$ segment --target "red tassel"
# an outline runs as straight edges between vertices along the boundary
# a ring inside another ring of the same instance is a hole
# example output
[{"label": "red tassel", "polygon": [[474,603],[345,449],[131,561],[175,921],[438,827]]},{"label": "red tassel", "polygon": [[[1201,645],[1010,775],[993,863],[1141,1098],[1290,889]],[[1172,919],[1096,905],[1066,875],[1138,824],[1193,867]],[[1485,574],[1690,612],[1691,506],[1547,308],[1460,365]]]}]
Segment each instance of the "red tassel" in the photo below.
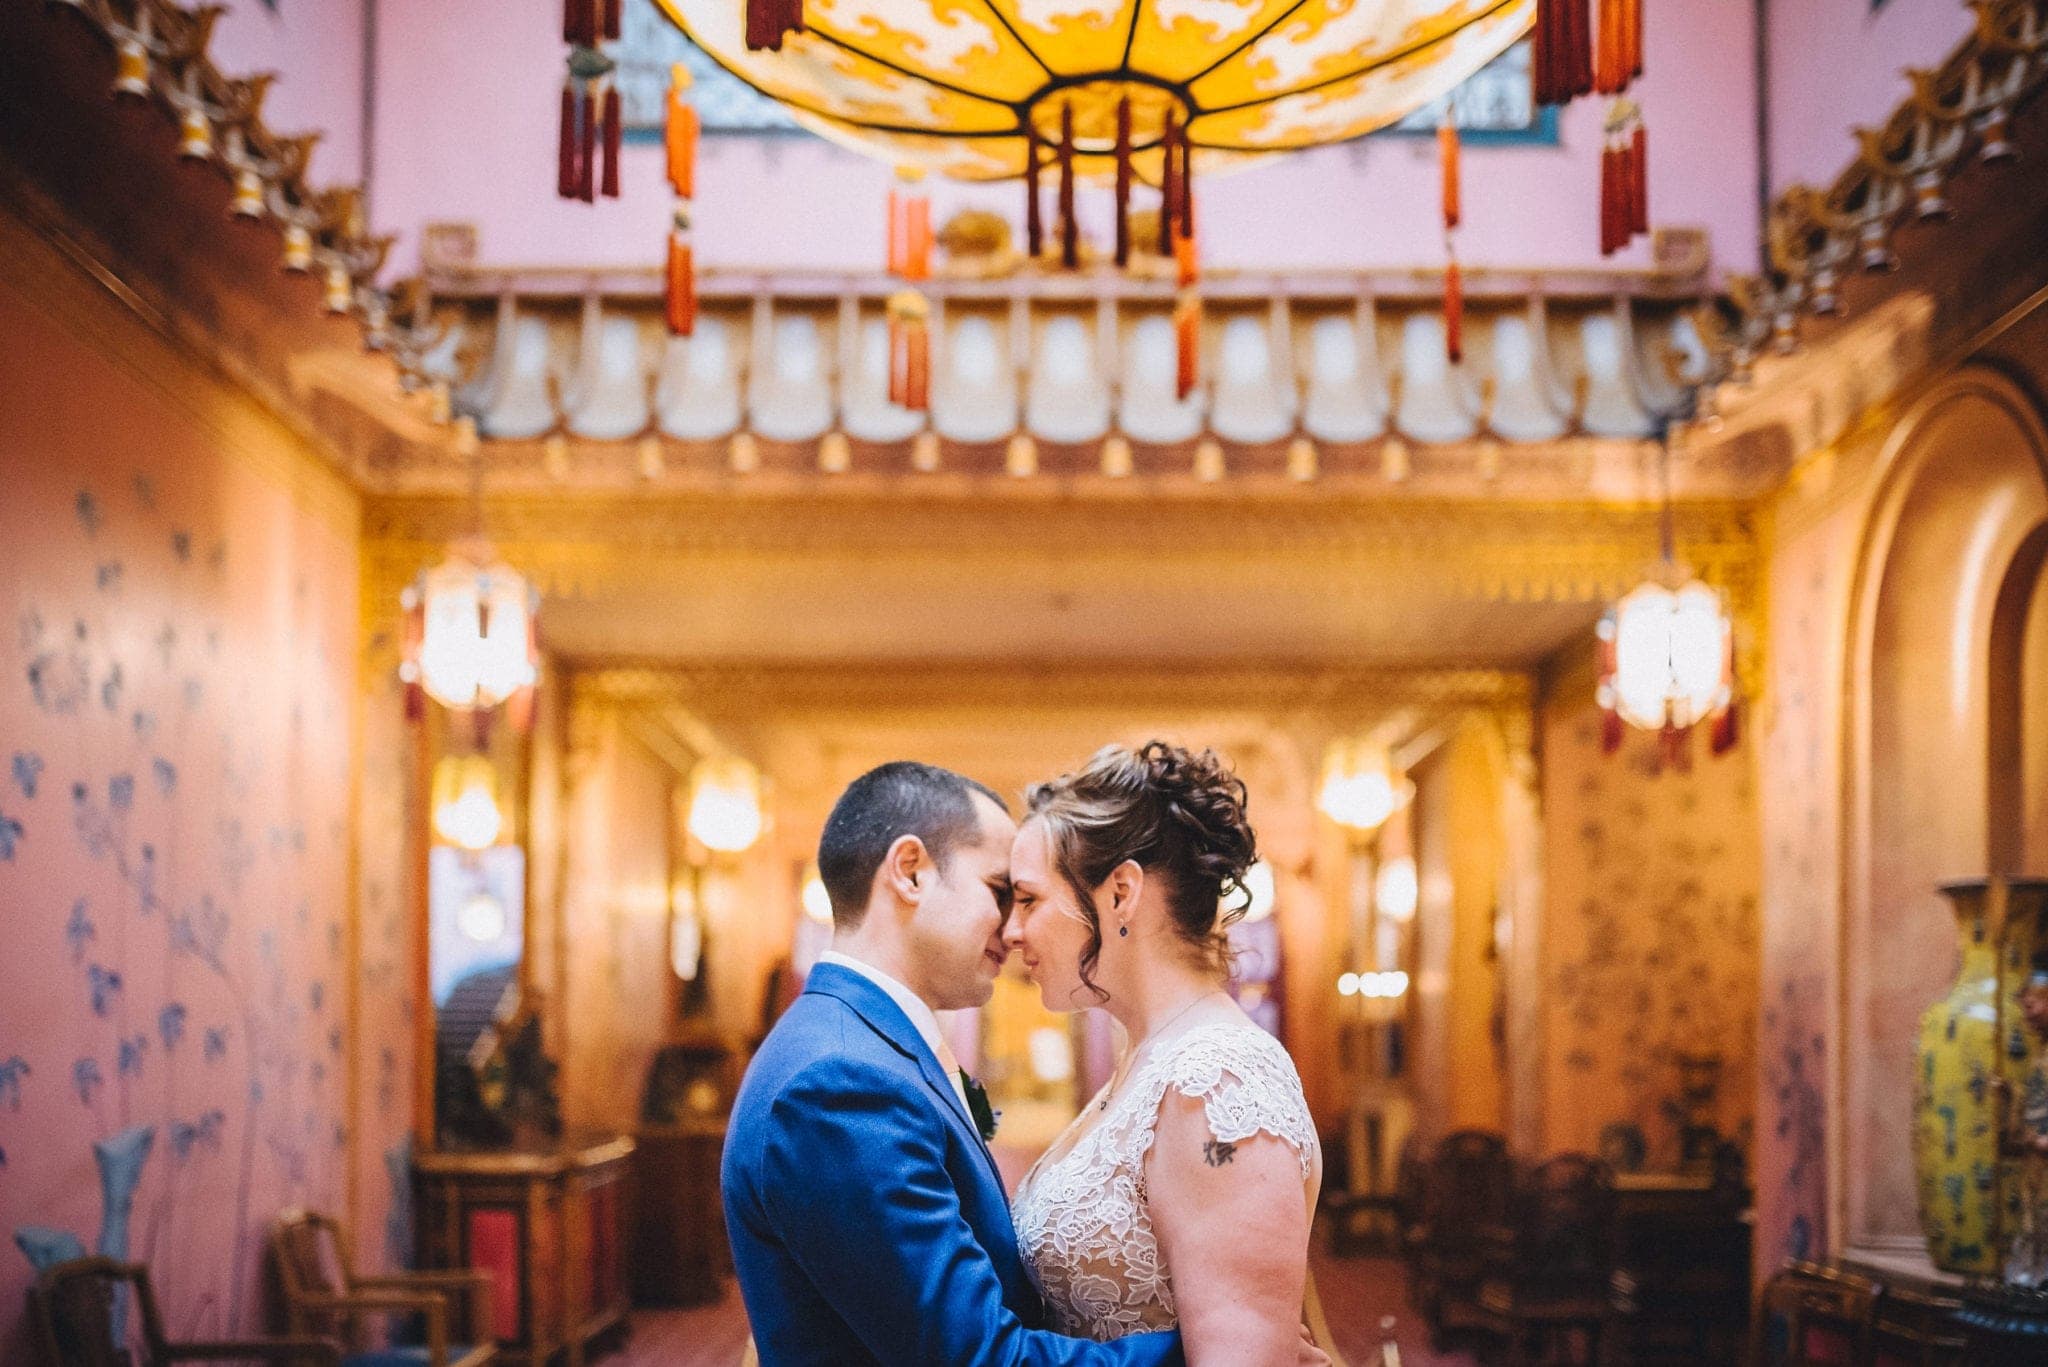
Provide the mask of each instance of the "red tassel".
[{"label": "red tassel", "polygon": [[593,7],[594,0],[565,0],[563,29],[564,41],[572,45],[585,46],[595,46],[597,32],[596,13]]},{"label": "red tassel", "polygon": [[593,90],[586,84],[579,100],[579,116],[580,130],[577,172],[577,198],[586,203],[594,203],[596,197],[597,143],[599,128],[598,110]]},{"label": "red tassel", "polygon": [[1184,401],[1196,387],[1199,371],[1201,311],[1200,298],[1191,291],[1184,291],[1174,309],[1174,323],[1176,339],[1176,396]]},{"label": "red tassel", "polygon": [[1444,310],[1447,360],[1454,366],[1462,361],[1462,340],[1464,301],[1461,270],[1458,261],[1454,258],[1447,263],[1444,280]]},{"label": "red tassel", "polygon": [[1027,255],[1035,261],[1041,254],[1043,249],[1043,229],[1040,199],[1040,172],[1043,155],[1043,145],[1035,121],[1027,119],[1026,210]]},{"label": "red tassel", "polygon": [[558,151],[558,195],[565,199],[577,198],[579,184],[578,155],[580,140],[578,125],[578,102],[573,82],[564,84],[561,96],[560,109],[561,118]]},{"label": "red tassel", "polygon": [[1649,229],[1647,207],[1646,130],[1639,115],[1632,133],[1629,166],[1631,181],[1629,200],[1631,209],[1631,233],[1647,233]]},{"label": "red tassel", "polygon": [[1602,719],[1602,754],[1612,755],[1620,749],[1625,733],[1623,720],[1614,708],[1603,708]]},{"label": "red tassel", "polygon": [[1192,142],[1188,127],[1183,123],[1178,132],[1178,145],[1180,160],[1180,170],[1177,178],[1179,233],[1184,238],[1193,239],[1195,235],[1193,201]]},{"label": "red tassel", "polygon": [[602,194],[610,199],[620,196],[620,156],[622,137],[622,114],[621,95],[615,84],[609,84],[604,95],[602,133],[604,160],[602,178]]},{"label": "red tassel", "polygon": [[1566,0],[1566,55],[1569,65],[1569,78],[1566,89],[1568,95],[1574,97],[1589,93],[1592,88],[1592,39],[1590,23],[1589,0]]},{"label": "red tassel", "polygon": [[745,0],[745,45],[750,50],[780,50],[787,35],[805,31],[803,0]]},{"label": "red tassel", "polygon": [[602,36],[607,42],[620,40],[622,28],[622,0],[603,0]]},{"label": "red tassel", "polygon": [[1131,244],[1130,237],[1129,212],[1132,177],[1131,155],[1132,117],[1129,96],[1125,95],[1119,101],[1116,118],[1115,167],[1115,263],[1120,268],[1128,265]]},{"label": "red tassel", "polygon": [[1611,139],[1603,146],[1601,165],[1600,208],[1600,251],[1603,256],[1611,255],[1622,245],[1619,225],[1622,220],[1622,155]]},{"label": "red tassel", "polygon": [[1461,209],[1460,162],[1460,146],[1458,129],[1448,113],[1439,126],[1438,133],[1442,190],[1442,210],[1445,229],[1454,229],[1459,226]]},{"label": "red tassel", "polygon": [[1070,271],[1079,265],[1078,227],[1075,205],[1075,147],[1072,106],[1070,102],[1062,106],[1060,140],[1058,149],[1059,185],[1058,189],[1062,266]]},{"label": "red tassel", "polygon": [[933,239],[929,196],[918,196],[911,203],[910,227],[912,234],[912,279],[920,282],[930,280]]},{"label": "red tassel", "polygon": [[1162,257],[1172,257],[1175,212],[1178,196],[1176,185],[1178,174],[1178,161],[1176,156],[1177,112],[1170,108],[1166,116],[1162,140],[1161,204],[1159,214],[1157,252]]},{"label": "red tassel", "polygon": [[1733,749],[1740,741],[1739,704],[1732,699],[1723,710],[1715,716],[1710,736],[1710,750],[1713,755],[1720,756]]},{"label": "red tassel", "polygon": [[1690,771],[1692,758],[1690,744],[1691,728],[1667,724],[1660,732],[1662,761],[1681,773]]},{"label": "red tassel", "polygon": [[697,308],[692,247],[679,231],[672,231],[669,244],[666,285],[666,317],[669,330],[675,336],[689,336],[693,334]]}]

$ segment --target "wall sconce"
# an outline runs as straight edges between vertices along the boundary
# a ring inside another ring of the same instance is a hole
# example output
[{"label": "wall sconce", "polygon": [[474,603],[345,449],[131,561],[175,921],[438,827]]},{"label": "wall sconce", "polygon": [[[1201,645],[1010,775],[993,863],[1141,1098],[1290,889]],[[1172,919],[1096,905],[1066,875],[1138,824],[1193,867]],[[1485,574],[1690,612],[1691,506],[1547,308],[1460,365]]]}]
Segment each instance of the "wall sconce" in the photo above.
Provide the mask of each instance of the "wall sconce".
[{"label": "wall sconce", "polygon": [[830,926],[833,921],[833,913],[828,892],[814,863],[807,868],[801,890],[800,899],[804,915],[814,923]]},{"label": "wall sconce", "polygon": [[[1246,870],[1242,883],[1246,900],[1241,923],[1253,924],[1267,920],[1274,914],[1277,898],[1276,878],[1270,865],[1262,859]],[[1226,914],[1237,910],[1241,898],[1229,893],[1222,901],[1222,909]]]},{"label": "wall sconce", "polygon": [[1414,919],[1419,901],[1419,883],[1417,867],[1413,857],[1402,856],[1388,860],[1381,865],[1376,878],[1375,900],[1379,913],[1395,921],[1406,922]]},{"label": "wall sconce", "polygon": [[1318,806],[1327,817],[1346,830],[1362,834],[1372,832],[1413,799],[1414,783],[1396,769],[1387,748],[1364,740],[1333,743],[1326,759]]},{"label": "wall sconce", "polygon": [[488,758],[482,755],[447,756],[436,762],[432,782],[432,823],[435,834],[444,842],[475,853],[496,844],[506,824],[497,796],[496,771]]},{"label": "wall sconce", "polygon": [[685,822],[688,833],[705,848],[718,853],[737,854],[749,849],[759,838],[764,828],[760,774],[751,764],[737,757],[720,757],[703,759],[691,774]]}]

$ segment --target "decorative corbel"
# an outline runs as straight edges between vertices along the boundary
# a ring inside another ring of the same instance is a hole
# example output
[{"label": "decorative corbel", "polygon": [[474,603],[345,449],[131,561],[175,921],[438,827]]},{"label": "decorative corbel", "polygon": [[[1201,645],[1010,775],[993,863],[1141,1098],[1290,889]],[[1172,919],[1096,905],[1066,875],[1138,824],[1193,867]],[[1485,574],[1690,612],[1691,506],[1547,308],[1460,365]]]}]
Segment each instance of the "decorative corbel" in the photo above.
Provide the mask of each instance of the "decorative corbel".
[{"label": "decorative corbel", "polygon": [[1806,304],[1816,315],[1832,315],[1839,311],[1839,286],[1842,270],[1854,254],[1861,225],[1855,216],[1831,214],[1821,192],[1805,184],[1789,186],[1773,203],[1768,238],[1770,265],[1780,275],[1803,282]]},{"label": "decorative corbel", "polygon": [[1944,97],[1944,71],[1910,68],[1905,72],[1912,86],[1911,106],[1932,120],[1966,124],[1979,138],[1978,159],[1989,165],[2011,159],[2016,155],[2007,137],[2011,113],[2021,94],[2028,65],[2024,57],[2010,57],[1998,79],[1987,82],[1982,57],[1966,62],[1952,98]]},{"label": "decorative corbel", "polygon": [[1923,114],[1911,120],[1897,119],[1882,129],[1857,128],[1853,130],[1860,146],[1859,161],[1874,174],[1907,183],[1913,195],[1916,217],[1924,222],[1946,218],[1950,211],[1942,190],[1969,136],[1968,124],[1958,121],[1945,122]]}]

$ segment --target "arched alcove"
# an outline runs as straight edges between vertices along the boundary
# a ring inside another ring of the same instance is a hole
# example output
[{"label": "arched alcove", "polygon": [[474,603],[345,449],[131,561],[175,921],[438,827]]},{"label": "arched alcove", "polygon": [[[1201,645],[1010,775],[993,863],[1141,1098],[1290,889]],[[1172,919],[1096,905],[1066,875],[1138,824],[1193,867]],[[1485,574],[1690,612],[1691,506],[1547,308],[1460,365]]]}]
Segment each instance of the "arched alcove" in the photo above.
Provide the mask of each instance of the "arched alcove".
[{"label": "arched alcove", "polygon": [[2034,593],[2048,541],[2048,437],[2031,399],[1996,372],[1974,368],[1960,372],[1915,404],[1888,441],[1856,579],[1848,679],[1848,832],[1838,1095],[1844,1152],[1838,1194],[1848,1245],[1864,1253],[1920,1256],[1921,1244],[1910,1142],[1914,1079],[1911,1063],[1919,1017],[1951,982],[1957,962],[1955,928],[1939,883],[2016,866],[2028,857],[2024,793],[2039,793],[2048,765],[2029,760],[2048,713],[2048,631],[2030,630],[2044,596]]}]

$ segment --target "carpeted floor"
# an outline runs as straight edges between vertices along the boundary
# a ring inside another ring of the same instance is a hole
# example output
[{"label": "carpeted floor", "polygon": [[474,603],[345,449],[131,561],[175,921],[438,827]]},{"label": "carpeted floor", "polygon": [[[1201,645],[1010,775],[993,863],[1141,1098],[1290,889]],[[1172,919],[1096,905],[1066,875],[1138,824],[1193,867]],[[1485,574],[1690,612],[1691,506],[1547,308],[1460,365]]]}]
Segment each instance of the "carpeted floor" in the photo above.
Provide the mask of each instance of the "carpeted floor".
[{"label": "carpeted floor", "polygon": [[[1403,1367],[1474,1367],[1474,1359],[1464,1354],[1441,1355],[1430,1352],[1425,1329],[1406,1303],[1400,1264],[1388,1258],[1335,1259],[1319,1253],[1314,1258],[1315,1274],[1335,1336],[1351,1367],[1379,1367],[1378,1325],[1383,1316],[1394,1315]],[[725,1297],[715,1305],[689,1310],[642,1310],[634,1314],[632,1333],[622,1351],[602,1359],[604,1367],[733,1367],[738,1361],[748,1331],[736,1288],[729,1283]]]}]

